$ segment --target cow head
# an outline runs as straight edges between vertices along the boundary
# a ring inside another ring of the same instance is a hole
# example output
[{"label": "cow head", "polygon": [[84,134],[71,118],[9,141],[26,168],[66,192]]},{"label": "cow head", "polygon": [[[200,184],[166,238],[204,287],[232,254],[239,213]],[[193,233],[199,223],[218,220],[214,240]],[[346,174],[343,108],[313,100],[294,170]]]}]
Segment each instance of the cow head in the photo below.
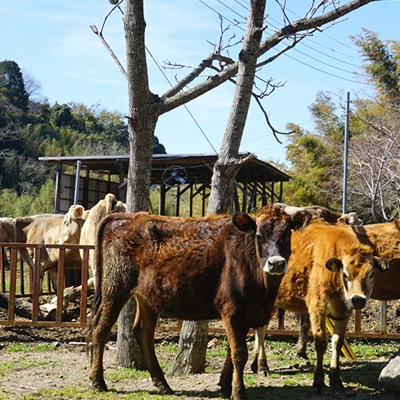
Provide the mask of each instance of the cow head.
[{"label": "cow head", "polygon": [[296,212],[292,215],[287,214],[280,207],[272,206],[266,206],[261,211],[255,221],[248,215],[244,213],[238,213],[233,216],[233,222],[236,227],[243,231],[254,230],[255,236],[257,257],[261,266],[266,273],[279,275],[287,272],[288,267],[287,262],[290,255],[290,244],[291,230],[302,228],[310,221],[311,217],[309,213],[305,211]]},{"label": "cow head", "polygon": [[355,226],[361,226],[363,225],[363,221],[359,218],[356,212],[351,212],[346,214],[342,214],[342,216],[337,219],[337,222],[346,223],[344,224]]},{"label": "cow head", "polygon": [[80,239],[80,235],[82,226],[85,220],[85,210],[83,206],[79,205],[72,205],[67,213],[64,217],[63,224],[58,241],[59,244],[78,244]]},{"label": "cow head", "polygon": [[369,247],[363,245],[359,247],[350,249],[346,251],[344,256],[340,259],[334,258],[329,259],[326,263],[326,268],[335,273],[342,272],[343,281],[343,285],[349,306],[354,309],[360,309],[368,306],[368,302],[372,292],[374,280],[375,271],[378,270],[382,272],[387,270],[389,265],[386,259],[373,256],[373,250]]}]

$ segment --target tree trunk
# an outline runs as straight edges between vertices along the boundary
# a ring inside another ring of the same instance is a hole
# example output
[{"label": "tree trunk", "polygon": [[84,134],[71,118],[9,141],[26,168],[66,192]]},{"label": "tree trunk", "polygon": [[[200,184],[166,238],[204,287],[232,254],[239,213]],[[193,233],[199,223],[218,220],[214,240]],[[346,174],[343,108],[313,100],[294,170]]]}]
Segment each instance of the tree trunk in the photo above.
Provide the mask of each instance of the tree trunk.
[{"label": "tree trunk", "polygon": [[[248,20],[243,46],[239,58],[239,66],[234,99],[218,159],[214,167],[210,197],[207,213],[227,213],[231,202],[236,176],[242,162],[238,157],[239,149],[248,113],[256,70],[257,56],[262,35],[263,17],[267,0],[252,0],[250,6]],[[205,320],[200,322],[192,321],[184,321],[180,336],[177,356],[171,368],[170,372],[176,375],[205,371],[205,355],[207,347],[208,333],[208,324]],[[195,361],[204,363],[202,365],[190,366],[190,363]]]},{"label": "tree trunk", "polygon": [[[128,126],[130,149],[130,158],[128,174],[127,195],[127,212],[148,211],[152,163],[152,152],[155,128],[157,120],[157,105],[158,98],[151,93],[149,89],[145,44],[145,30],[146,24],[144,19],[143,0],[127,0],[125,4],[124,25],[126,40],[127,68],[129,103]],[[118,323],[117,350],[116,360],[118,365],[125,366],[134,365],[138,368],[146,368],[146,363],[133,335],[132,329],[135,313],[135,300],[130,300],[121,311]]]},{"label": "tree trunk", "polygon": [[[194,321],[184,321],[181,332],[178,351],[175,360],[167,374],[176,375],[192,374],[204,372],[205,366],[206,351],[208,340],[208,321],[203,321],[195,323]],[[193,349],[189,353],[187,349]]]}]

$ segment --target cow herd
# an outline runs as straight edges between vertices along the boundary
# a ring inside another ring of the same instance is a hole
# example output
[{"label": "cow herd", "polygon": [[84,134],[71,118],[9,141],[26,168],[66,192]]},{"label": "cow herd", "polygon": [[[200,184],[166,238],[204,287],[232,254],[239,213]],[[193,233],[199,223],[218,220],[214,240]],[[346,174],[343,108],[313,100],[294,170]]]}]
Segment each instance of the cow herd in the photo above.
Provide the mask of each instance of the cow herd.
[{"label": "cow herd", "polygon": [[[21,248],[20,255],[24,262],[33,269],[35,262],[39,262],[39,273],[41,281],[48,270],[53,287],[57,290],[57,270],[59,253],[58,249],[45,247],[45,245],[54,244],[71,244],[94,245],[97,224],[106,214],[112,211],[125,211],[125,205],[112,194],[108,194],[92,208],[86,211],[81,205],[72,205],[66,214],[40,214],[27,217],[7,218],[0,218],[0,242],[12,242],[44,245],[38,254],[39,260],[35,260],[36,253],[33,249]],[[67,249],[65,253],[65,267],[81,267],[82,260],[80,251],[76,249]],[[92,254],[89,259],[89,265],[91,265],[92,259]],[[93,277],[88,284],[93,286]]]},{"label": "cow herd", "polygon": [[[137,304],[133,331],[144,356],[153,382],[160,394],[172,393],[155,354],[154,335],[159,315],[184,320],[198,320],[221,319],[226,330],[228,351],[219,382],[223,396],[238,399],[247,399],[243,376],[244,367],[248,359],[246,339],[250,328],[257,330],[251,369],[256,372],[268,370],[264,341],[265,329],[278,308],[307,315],[314,339],[317,357],[313,385],[320,393],[325,385],[323,359],[328,344],[326,322],[327,316],[335,321],[329,377],[330,386],[335,390],[343,388],[339,364],[340,349],[344,342],[347,325],[354,309],[367,308],[370,298],[386,300],[400,298],[398,282],[400,263],[400,221],[365,226],[355,213],[341,215],[319,206],[299,208],[279,203],[264,207],[256,216],[238,212],[232,216],[215,215],[199,218],[159,216],[145,212],[125,214],[123,205],[112,195],[108,195],[88,212],[79,206],[72,206],[66,216],[58,217],[59,232],[55,234],[48,229],[39,234],[39,226],[49,217],[37,216],[31,221],[19,221],[20,230],[16,230],[17,222],[13,220],[14,228],[8,239],[20,241],[38,240],[38,234],[46,242],[46,234],[61,243],[70,243],[78,228],[80,244],[95,244],[95,251],[89,256],[95,288],[88,338],[91,355],[91,368],[90,377],[93,387],[100,390],[108,390],[104,378],[103,355],[108,336],[126,302],[133,296]],[[42,272],[55,266],[54,255],[48,254],[41,260]],[[4,241],[8,226],[4,218],[0,220],[0,241]],[[305,331],[300,337],[307,337],[309,326],[305,323]],[[29,254],[21,255],[32,262]]]}]

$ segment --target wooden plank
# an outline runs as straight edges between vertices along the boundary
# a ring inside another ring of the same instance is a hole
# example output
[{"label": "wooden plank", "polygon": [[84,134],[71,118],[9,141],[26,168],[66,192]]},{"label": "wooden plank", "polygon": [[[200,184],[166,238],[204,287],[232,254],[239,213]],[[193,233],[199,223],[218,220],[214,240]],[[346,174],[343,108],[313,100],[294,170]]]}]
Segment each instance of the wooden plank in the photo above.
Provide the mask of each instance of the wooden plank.
[{"label": "wooden plank", "polygon": [[17,264],[17,251],[16,247],[11,249],[10,258],[10,278],[9,291],[10,289],[9,296],[8,319],[8,320],[13,321],[14,321],[15,317],[15,306],[16,286]]},{"label": "wooden plank", "polygon": [[63,298],[64,284],[64,280],[65,276],[64,276],[65,254],[65,249],[60,248],[59,251],[58,265],[57,286],[57,303],[56,316],[56,320],[57,324],[62,322],[63,308]]},{"label": "wooden plank", "polygon": [[33,282],[33,287],[32,298],[33,302],[32,313],[32,322],[38,322],[39,306],[39,298],[41,291],[40,267],[41,253],[43,251],[41,247],[39,246],[34,249],[34,255],[35,261],[34,259]]},{"label": "wooden plank", "polygon": [[81,286],[81,290],[80,313],[80,322],[82,323],[86,323],[87,321],[87,292],[88,274],[88,270],[89,250],[84,248],[83,252],[82,263]]}]

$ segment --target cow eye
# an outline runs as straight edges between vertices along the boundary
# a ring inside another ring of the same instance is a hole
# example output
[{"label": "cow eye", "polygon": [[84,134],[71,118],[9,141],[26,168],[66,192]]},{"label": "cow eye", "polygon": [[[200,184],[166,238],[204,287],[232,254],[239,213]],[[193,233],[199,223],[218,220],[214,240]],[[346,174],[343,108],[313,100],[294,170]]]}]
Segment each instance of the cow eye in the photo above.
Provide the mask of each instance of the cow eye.
[{"label": "cow eye", "polygon": [[343,272],[343,276],[344,280],[347,280],[348,278],[348,276],[346,272]]},{"label": "cow eye", "polygon": [[370,279],[373,279],[375,274],[375,273],[373,270],[370,274]]},{"label": "cow eye", "polygon": [[262,238],[261,234],[257,233],[256,234],[256,238],[257,242],[261,243],[262,242]]}]

